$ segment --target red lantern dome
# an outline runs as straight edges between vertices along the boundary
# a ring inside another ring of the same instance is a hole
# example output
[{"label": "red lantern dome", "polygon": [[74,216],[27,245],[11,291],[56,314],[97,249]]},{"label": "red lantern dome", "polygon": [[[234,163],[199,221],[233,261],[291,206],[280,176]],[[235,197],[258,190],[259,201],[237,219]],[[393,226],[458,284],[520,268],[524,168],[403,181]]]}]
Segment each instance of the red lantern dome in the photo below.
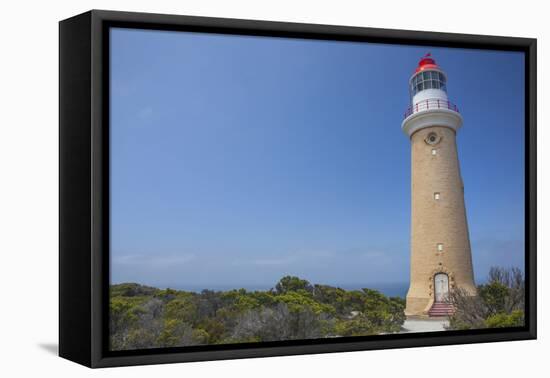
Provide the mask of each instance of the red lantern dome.
[{"label": "red lantern dome", "polygon": [[431,53],[427,53],[424,57],[421,58],[415,71],[415,73],[430,69],[440,69],[433,58],[431,58]]}]

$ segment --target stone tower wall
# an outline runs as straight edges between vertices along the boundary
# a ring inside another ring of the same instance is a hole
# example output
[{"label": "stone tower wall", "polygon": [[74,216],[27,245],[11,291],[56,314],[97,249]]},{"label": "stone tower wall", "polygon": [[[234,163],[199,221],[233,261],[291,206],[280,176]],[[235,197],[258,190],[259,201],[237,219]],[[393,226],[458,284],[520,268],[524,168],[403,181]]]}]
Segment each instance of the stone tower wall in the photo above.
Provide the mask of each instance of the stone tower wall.
[{"label": "stone tower wall", "polygon": [[[411,246],[411,281],[407,297],[406,316],[421,316],[426,315],[434,300],[434,275],[440,272],[447,273],[451,292],[456,287],[460,287],[475,295],[475,288],[470,244],[464,199],[464,190],[457,153],[455,131],[447,127],[434,126],[417,130],[411,137],[412,193]],[[438,140],[432,144],[427,143],[428,137],[431,133],[436,133]],[[437,247],[439,243],[443,244],[443,251],[439,252]],[[440,200],[435,200],[434,193],[440,193]],[[432,154],[432,150],[436,150],[436,155]]]}]

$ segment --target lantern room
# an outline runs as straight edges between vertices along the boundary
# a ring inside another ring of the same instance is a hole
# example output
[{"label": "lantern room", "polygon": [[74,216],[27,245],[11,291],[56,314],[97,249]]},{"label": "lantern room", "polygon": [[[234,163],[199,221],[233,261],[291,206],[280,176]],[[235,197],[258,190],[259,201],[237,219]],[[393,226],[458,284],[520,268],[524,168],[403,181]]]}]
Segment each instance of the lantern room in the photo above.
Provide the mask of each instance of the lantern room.
[{"label": "lantern room", "polygon": [[410,93],[412,98],[419,92],[430,89],[436,89],[441,90],[446,92],[446,78],[444,74],[440,71],[436,70],[427,70],[416,73],[411,79],[410,82]]},{"label": "lantern room", "polygon": [[402,126],[403,131],[410,136],[419,129],[436,125],[450,127],[456,131],[462,124],[462,118],[459,113],[457,106],[450,102],[447,95],[447,77],[429,53],[420,59],[419,63],[409,81],[409,90],[411,101],[410,105],[404,114],[404,120]]},{"label": "lantern room", "polygon": [[420,60],[416,69],[409,82],[409,91],[411,99],[411,105],[430,99],[434,99],[447,100],[447,78],[445,74],[432,58],[430,52],[420,59]]}]

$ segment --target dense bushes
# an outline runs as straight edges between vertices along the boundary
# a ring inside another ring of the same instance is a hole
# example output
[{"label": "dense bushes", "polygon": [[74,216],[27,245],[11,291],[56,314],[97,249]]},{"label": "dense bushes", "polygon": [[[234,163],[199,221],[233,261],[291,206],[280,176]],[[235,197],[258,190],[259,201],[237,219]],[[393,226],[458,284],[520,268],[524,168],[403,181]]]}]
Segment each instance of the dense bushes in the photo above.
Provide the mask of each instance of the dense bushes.
[{"label": "dense bushes", "polygon": [[[321,338],[344,336],[359,336],[399,332],[405,320],[404,310],[405,300],[398,297],[389,298],[377,291],[368,289],[356,290],[346,290],[325,285],[312,285],[307,281],[294,276],[283,277],[270,291],[247,291],[243,289],[227,291],[216,291],[204,290],[199,293],[156,288],[130,283],[111,286],[110,307],[110,335],[111,349],[116,350],[252,342]],[[471,296],[459,289],[453,290],[449,298],[456,311],[450,318],[449,329],[516,327],[524,325],[525,285],[523,275],[519,269],[491,268],[487,283],[479,286],[477,296]]]},{"label": "dense bushes", "polygon": [[199,293],[171,290],[164,290],[133,284],[121,284],[111,286],[110,311],[111,349],[116,350],[229,343],[253,342],[365,335],[398,332],[405,319],[404,312],[404,300],[400,298],[389,298],[376,291],[367,289],[349,291],[325,285],[314,285],[297,277],[288,276],[281,279],[272,290],[249,292],[243,289],[221,292],[205,290]]},{"label": "dense bushes", "polygon": [[516,327],[524,325],[525,287],[524,276],[518,268],[507,269],[492,267],[489,273],[489,278],[486,284],[477,286],[478,295],[473,297],[459,289],[452,292],[449,300],[455,308],[455,313],[450,319],[450,329],[498,328],[503,327]]}]

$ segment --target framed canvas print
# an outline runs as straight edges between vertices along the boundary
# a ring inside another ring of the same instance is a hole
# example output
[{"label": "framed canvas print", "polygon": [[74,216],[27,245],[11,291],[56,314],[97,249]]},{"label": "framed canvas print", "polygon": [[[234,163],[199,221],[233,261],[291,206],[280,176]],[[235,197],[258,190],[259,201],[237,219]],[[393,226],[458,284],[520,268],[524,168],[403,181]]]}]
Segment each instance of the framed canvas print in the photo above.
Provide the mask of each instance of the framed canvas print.
[{"label": "framed canvas print", "polygon": [[88,366],[99,367],[529,339],[536,338],[536,41],[532,39],[101,11],[92,11],[60,22],[60,356]]}]

